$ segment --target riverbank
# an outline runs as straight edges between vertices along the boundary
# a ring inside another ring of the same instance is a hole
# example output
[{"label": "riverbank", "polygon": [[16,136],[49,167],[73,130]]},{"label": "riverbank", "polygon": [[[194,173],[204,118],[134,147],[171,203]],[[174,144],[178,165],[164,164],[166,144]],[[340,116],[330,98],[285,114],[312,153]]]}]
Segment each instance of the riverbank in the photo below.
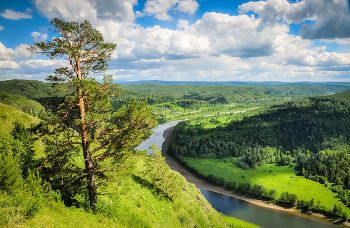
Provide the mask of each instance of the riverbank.
[{"label": "riverbank", "polygon": [[[273,209],[283,211],[290,213],[310,219],[321,222],[327,220],[332,222],[335,224],[343,224],[336,220],[317,213],[312,213],[313,216],[310,216],[299,211],[293,208],[286,208],[273,204],[269,204],[265,203],[261,200],[258,200],[239,195],[207,182],[197,177],[182,166],[178,164],[176,160],[167,153],[167,150],[171,139],[172,133],[175,127],[175,125],[164,130],[163,135],[164,140],[162,147],[162,153],[165,158],[166,162],[171,169],[178,172],[185,177],[188,182],[195,184],[197,188],[201,188],[205,189],[230,196],[252,203],[256,205]],[[342,223],[347,226],[350,226],[350,223]],[[322,217],[322,220],[318,219]]]}]

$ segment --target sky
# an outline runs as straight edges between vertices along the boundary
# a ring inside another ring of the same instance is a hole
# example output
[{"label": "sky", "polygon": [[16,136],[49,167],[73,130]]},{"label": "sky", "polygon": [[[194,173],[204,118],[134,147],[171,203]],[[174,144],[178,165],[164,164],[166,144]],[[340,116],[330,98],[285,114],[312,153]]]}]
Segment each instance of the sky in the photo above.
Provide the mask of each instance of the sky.
[{"label": "sky", "polygon": [[[65,59],[51,60],[40,54],[31,53],[26,49],[35,42],[51,40],[54,36],[49,29],[52,18],[81,22],[88,19],[94,28],[101,32],[106,42],[118,43],[109,66],[105,74],[112,74],[116,81],[156,80],[177,81],[273,81],[294,82],[305,81],[322,82],[327,81],[350,82],[350,31],[349,0],[266,0],[262,1],[224,0],[11,0],[0,3],[0,80],[19,79],[39,80],[44,81],[47,76],[53,73],[54,69],[69,64]],[[96,74],[97,79],[102,78],[101,74]]]}]

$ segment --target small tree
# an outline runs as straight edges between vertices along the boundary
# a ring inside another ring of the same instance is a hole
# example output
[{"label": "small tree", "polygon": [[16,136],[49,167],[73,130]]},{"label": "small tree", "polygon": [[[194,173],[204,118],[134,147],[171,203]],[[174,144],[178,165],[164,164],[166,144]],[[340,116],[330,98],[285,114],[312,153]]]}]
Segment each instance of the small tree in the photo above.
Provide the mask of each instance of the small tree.
[{"label": "small tree", "polygon": [[92,27],[88,20],[82,23],[74,22],[67,22],[56,18],[51,21],[53,33],[60,35],[51,41],[34,43],[30,48],[31,51],[45,54],[51,59],[65,58],[69,62],[68,66],[55,69],[54,74],[47,77],[47,81],[54,83],[55,87],[67,92],[61,103],[56,106],[56,115],[47,122],[46,133],[51,134],[49,146],[47,150],[48,154],[44,167],[56,166],[56,169],[70,169],[66,164],[70,158],[82,152],[85,165],[83,173],[73,178],[85,177],[89,194],[89,199],[92,206],[97,202],[97,189],[95,175],[102,178],[105,170],[102,166],[102,160],[113,158],[115,162],[121,162],[124,157],[135,152],[134,148],[141,142],[150,136],[151,132],[150,128],[156,125],[156,118],[146,106],[145,102],[138,104],[134,101],[130,101],[128,105],[111,115],[110,97],[121,93],[112,82],[112,76],[104,76],[102,83],[97,82],[93,77],[89,77],[90,73],[100,73],[105,71],[108,66],[107,62],[111,60],[111,56],[116,47],[115,43],[105,43],[102,34]]}]

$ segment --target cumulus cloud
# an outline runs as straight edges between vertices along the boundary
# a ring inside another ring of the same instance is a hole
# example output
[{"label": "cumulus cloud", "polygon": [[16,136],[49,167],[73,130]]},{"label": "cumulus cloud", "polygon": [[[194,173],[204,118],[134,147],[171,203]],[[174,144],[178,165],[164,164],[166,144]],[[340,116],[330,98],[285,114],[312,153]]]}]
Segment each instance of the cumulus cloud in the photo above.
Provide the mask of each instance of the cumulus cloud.
[{"label": "cumulus cloud", "polygon": [[4,28],[3,26],[0,26],[0,31],[5,29]]},{"label": "cumulus cloud", "polygon": [[97,13],[97,18],[104,20],[111,19],[120,22],[129,22],[134,20],[135,19],[135,15],[133,11],[133,6],[137,4],[137,0],[117,0],[113,1],[107,0],[88,0],[89,3],[96,9]]},{"label": "cumulus cloud", "polygon": [[30,58],[34,57],[36,55],[27,50],[27,49],[29,46],[30,45],[21,44],[16,47],[14,51],[12,48],[6,48],[0,41],[0,60],[3,61],[11,61],[17,58],[27,59]]},{"label": "cumulus cloud", "polygon": [[60,18],[64,19],[68,21],[82,21],[87,18],[90,13],[96,14],[96,10],[92,9],[92,8],[89,2],[84,0],[78,0],[74,1],[68,0],[54,0],[50,1],[42,0],[35,0],[35,5],[39,11],[41,11],[47,18],[51,19],[56,18]]},{"label": "cumulus cloud", "polygon": [[33,31],[31,34],[31,37],[34,37],[34,42],[46,41],[45,40],[47,39],[48,35],[46,33],[42,34],[38,32]]},{"label": "cumulus cloud", "polygon": [[0,60],[12,60],[15,56],[15,51],[13,49],[9,48],[6,48],[0,41]]},{"label": "cumulus cloud", "polygon": [[3,17],[7,19],[17,20],[22,19],[31,19],[32,17],[32,16],[26,13],[23,13],[7,9],[6,8],[5,12],[0,14]]},{"label": "cumulus cloud", "polygon": [[133,6],[137,4],[137,0],[117,0],[113,1],[107,0],[77,0],[73,1],[69,0],[54,0],[50,1],[42,0],[35,0],[35,5],[47,18],[51,19],[56,17],[64,19],[68,21],[77,21],[81,22],[87,19],[92,22],[98,20],[112,20],[116,22],[131,23],[135,20],[135,14],[133,10]]},{"label": "cumulus cloud", "polygon": [[9,70],[18,69],[20,68],[18,64],[16,62],[12,61],[1,61],[0,59],[0,69],[3,70]]},{"label": "cumulus cloud", "polygon": [[199,5],[197,1],[193,0],[148,0],[145,4],[144,12],[149,15],[155,15],[156,18],[160,20],[168,21],[173,20],[171,16],[167,14],[169,10],[173,10],[180,11],[185,13],[194,14],[197,9]]},{"label": "cumulus cloud", "polygon": [[[81,22],[87,18],[102,34],[107,42],[114,42],[119,45],[112,57],[108,73],[114,74],[116,78],[138,80],[156,78],[163,80],[282,80],[287,81],[308,80],[325,80],[331,78],[344,78],[349,73],[344,70],[350,65],[344,60],[348,55],[323,54],[326,47],[313,47],[313,41],[289,34],[289,23],[299,23],[305,20],[317,20],[319,14],[307,12],[307,3],[314,1],[308,0],[292,3],[282,0],[278,1],[252,2],[239,8],[242,13],[251,10],[259,14],[258,18],[244,14],[234,16],[213,12],[204,14],[202,18],[194,23],[184,20],[179,20],[176,29],[167,29],[157,25],[145,28],[135,23],[135,18],[146,15],[153,15],[163,20],[171,20],[170,11],[179,11],[187,13],[194,13],[198,6],[196,1],[167,0],[163,1],[151,0],[146,1],[144,12],[134,13],[132,8],[137,2],[132,0],[116,1],[111,2],[106,0],[55,0],[49,1],[35,0],[36,7],[48,18],[58,17],[68,21],[72,20]],[[43,79],[52,72],[57,63],[24,60],[18,63],[20,68],[15,70],[19,74],[42,75]],[[33,37],[40,39],[43,34],[34,33]],[[335,68],[339,74],[332,74]],[[316,13],[322,9],[314,9]],[[11,49],[6,52],[16,51]]]},{"label": "cumulus cloud", "polygon": [[269,26],[274,25],[281,19],[290,24],[293,23],[300,23],[309,20],[314,22],[310,24],[303,24],[301,27],[301,36],[305,39],[319,39],[342,38],[346,38],[350,37],[350,26],[349,13],[347,3],[345,0],[310,0],[298,1],[294,3],[290,3],[286,0],[266,0],[268,1],[251,2],[243,4],[238,8],[241,13],[252,11],[258,14],[261,19],[261,26]]}]

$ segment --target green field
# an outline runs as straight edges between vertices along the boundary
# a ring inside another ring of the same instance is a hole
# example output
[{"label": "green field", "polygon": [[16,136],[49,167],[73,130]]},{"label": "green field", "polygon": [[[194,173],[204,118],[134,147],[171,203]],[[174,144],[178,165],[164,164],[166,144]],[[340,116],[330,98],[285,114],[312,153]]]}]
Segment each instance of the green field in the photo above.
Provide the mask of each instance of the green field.
[{"label": "green field", "polygon": [[246,170],[236,167],[236,165],[230,162],[226,162],[222,159],[203,159],[187,157],[183,159],[191,166],[197,169],[201,173],[206,175],[213,174],[218,177],[224,177],[226,181],[236,181],[237,183],[245,183],[249,182],[252,186],[256,184],[262,185],[268,189],[276,189],[278,197],[284,190],[298,195],[299,199],[305,199],[309,200],[313,198],[316,205],[319,200],[322,205],[332,209],[335,204],[341,205],[343,210],[349,214],[350,210],[336,197],[337,194],[318,182],[312,181],[301,176],[296,176],[293,168],[285,166],[280,167],[272,164],[265,165],[257,168],[256,170],[252,169]]}]

